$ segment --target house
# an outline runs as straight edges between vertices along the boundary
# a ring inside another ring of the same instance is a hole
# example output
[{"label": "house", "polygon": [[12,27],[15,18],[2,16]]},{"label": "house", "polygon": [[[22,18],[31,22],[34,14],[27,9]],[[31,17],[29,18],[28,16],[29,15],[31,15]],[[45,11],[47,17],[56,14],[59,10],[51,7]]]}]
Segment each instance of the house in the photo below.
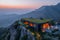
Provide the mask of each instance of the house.
[{"label": "house", "polygon": [[26,25],[28,26],[26,28],[30,29],[34,31],[39,31],[37,32],[44,30],[42,29],[47,29],[48,28],[49,29],[52,24],[52,20],[50,19],[41,19],[29,18],[25,18],[21,19],[21,22]]}]

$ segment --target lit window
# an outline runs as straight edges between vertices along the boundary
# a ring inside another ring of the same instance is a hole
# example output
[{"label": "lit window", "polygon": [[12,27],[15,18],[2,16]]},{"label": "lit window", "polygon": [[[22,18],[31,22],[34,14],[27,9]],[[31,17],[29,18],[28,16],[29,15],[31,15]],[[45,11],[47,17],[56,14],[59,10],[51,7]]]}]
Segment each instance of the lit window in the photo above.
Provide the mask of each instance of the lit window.
[{"label": "lit window", "polygon": [[28,24],[28,22],[24,22],[24,24]]},{"label": "lit window", "polygon": [[48,23],[44,24],[43,25],[43,29],[47,29],[48,28],[49,29],[50,28]]},{"label": "lit window", "polygon": [[31,23],[28,25],[33,26],[33,24]]}]

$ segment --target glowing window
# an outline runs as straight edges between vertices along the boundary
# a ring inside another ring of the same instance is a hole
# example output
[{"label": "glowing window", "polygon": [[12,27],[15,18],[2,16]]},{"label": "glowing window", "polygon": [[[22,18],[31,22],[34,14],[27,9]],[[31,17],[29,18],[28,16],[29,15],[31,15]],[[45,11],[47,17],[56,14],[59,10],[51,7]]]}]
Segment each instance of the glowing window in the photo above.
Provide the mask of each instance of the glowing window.
[{"label": "glowing window", "polygon": [[43,29],[49,28],[49,24],[47,23],[45,24],[43,24]]},{"label": "glowing window", "polygon": [[24,24],[28,24],[28,22],[24,22]]},{"label": "glowing window", "polygon": [[31,23],[28,25],[33,26],[35,26]]}]

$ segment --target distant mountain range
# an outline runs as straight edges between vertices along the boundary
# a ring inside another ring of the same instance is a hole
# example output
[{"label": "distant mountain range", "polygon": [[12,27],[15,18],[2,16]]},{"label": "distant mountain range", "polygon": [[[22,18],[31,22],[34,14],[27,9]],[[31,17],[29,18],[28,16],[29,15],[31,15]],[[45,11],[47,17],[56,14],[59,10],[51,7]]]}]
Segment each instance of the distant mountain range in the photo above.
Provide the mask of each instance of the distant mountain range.
[{"label": "distant mountain range", "polygon": [[8,8],[0,8],[0,15],[6,15],[15,14],[19,14],[19,15],[27,13],[32,11],[34,9],[20,9]]},{"label": "distant mountain range", "polygon": [[27,14],[24,15],[26,16],[36,18],[42,18],[40,17],[45,18],[49,18],[57,20],[60,20],[60,3],[56,5],[46,6],[44,6],[38,9],[36,9],[36,10],[31,12]]},{"label": "distant mountain range", "polygon": [[[26,14],[21,15],[13,14],[9,15],[11,14],[7,15],[0,15],[0,26],[5,26],[5,27],[11,24],[15,21],[22,18],[30,17],[37,18],[42,18],[40,17],[45,18],[49,18],[53,19],[57,21],[60,21],[60,3],[56,5],[46,6],[44,6],[31,12]],[[1,14],[1,10],[0,12]],[[3,10],[3,12],[4,12],[4,11]],[[9,11],[8,12],[9,14]],[[18,12],[17,11],[17,13],[18,13]]]}]

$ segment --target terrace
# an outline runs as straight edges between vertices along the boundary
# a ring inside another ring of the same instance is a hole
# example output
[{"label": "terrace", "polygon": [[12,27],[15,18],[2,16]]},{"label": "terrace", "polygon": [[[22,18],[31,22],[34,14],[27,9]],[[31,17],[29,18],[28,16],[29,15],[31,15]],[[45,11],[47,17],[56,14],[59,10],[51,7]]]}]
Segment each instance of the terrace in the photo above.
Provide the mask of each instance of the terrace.
[{"label": "terrace", "polygon": [[50,19],[43,19],[43,20],[32,18],[23,18],[23,20],[28,21],[33,23],[37,23],[37,24],[49,22],[52,20]]}]

